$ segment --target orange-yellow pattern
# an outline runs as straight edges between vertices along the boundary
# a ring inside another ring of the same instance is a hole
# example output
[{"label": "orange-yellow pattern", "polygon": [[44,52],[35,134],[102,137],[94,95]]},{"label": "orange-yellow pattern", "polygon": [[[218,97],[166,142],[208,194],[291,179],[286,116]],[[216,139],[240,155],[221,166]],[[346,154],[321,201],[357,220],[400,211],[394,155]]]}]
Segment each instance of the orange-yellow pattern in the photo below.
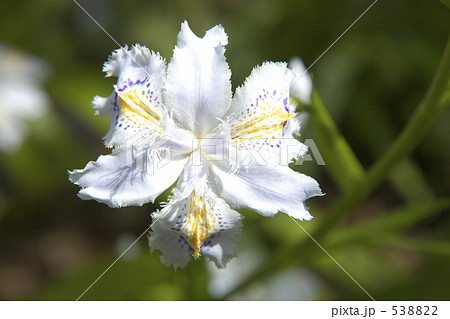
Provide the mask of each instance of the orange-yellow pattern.
[{"label": "orange-yellow pattern", "polygon": [[[148,129],[162,134],[162,129],[160,123],[162,115],[156,104],[150,102],[151,100],[146,91],[142,90],[141,86],[132,88],[124,91],[119,91],[116,85],[115,90],[117,94],[119,108],[121,115],[118,123],[125,126],[129,125],[137,130]],[[138,91],[143,91],[139,95]]]},{"label": "orange-yellow pattern", "polygon": [[283,124],[294,116],[296,114],[286,112],[283,108],[271,106],[268,101],[265,106],[258,105],[254,108],[249,110],[246,115],[243,115],[236,120],[240,123],[239,124],[231,126],[231,138],[233,139],[233,143],[243,140],[258,138],[271,139],[282,138]]},{"label": "orange-yellow pattern", "polygon": [[207,200],[201,196],[196,196],[194,191],[190,197],[190,207],[186,222],[184,226],[183,232],[194,250],[193,256],[196,258],[200,257],[200,253],[201,247],[205,240],[213,234],[217,232],[215,214],[213,214],[211,205],[208,200]]}]

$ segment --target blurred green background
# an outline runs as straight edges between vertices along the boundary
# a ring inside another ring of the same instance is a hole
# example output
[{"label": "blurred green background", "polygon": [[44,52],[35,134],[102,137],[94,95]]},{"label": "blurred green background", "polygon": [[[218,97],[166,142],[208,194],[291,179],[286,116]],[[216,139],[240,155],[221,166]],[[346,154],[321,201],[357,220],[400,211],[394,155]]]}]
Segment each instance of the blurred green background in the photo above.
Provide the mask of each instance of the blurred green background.
[{"label": "blurred green background", "polygon": [[[75,300],[150,224],[150,215],[159,205],[113,209],[93,201],[82,201],[76,195],[78,187],[68,182],[66,169],[83,168],[87,162],[109,152],[103,146],[101,138],[107,131],[108,119],[94,116],[90,103],[94,95],[108,96],[115,79],[104,79],[100,67],[117,44],[104,32],[71,0],[26,1],[0,2],[0,42],[44,59],[50,71],[43,88],[50,97],[49,111],[42,119],[29,123],[29,132],[22,146],[14,153],[0,153],[0,299],[38,299]],[[449,299],[450,239],[449,197],[450,183],[450,112],[441,115],[412,154],[393,169],[386,180],[345,220],[317,239],[342,266],[377,300]],[[450,30],[450,11],[438,0],[381,0],[310,69],[315,87],[329,113],[363,167],[367,168],[384,154],[405,125],[427,90],[435,73]],[[170,60],[181,22],[186,19],[199,37],[216,24],[223,24],[229,37],[226,56],[231,68],[233,88],[241,84],[253,67],[265,61],[286,61],[298,54],[309,67],[373,1],[363,0],[262,0],[78,1],[120,45],[141,43]],[[287,248],[310,240],[290,218],[282,214],[267,219],[244,209],[244,230],[239,243],[240,253],[228,270],[217,272],[202,258],[175,272],[159,263],[159,252],[150,254],[145,236],[86,293],[82,299],[118,300],[161,300],[248,299],[367,300],[368,296],[314,243],[254,278],[255,274]],[[307,201],[315,220],[300,223],[308,232],[325,221],[333,204],[345,195],[327,167],[306,161],[299,169],[318,180],[327,196]],[[302,139],[315,138],[315,129],[305,124]],[[250,278],[254,279],[234,294],[225,295]]]}]

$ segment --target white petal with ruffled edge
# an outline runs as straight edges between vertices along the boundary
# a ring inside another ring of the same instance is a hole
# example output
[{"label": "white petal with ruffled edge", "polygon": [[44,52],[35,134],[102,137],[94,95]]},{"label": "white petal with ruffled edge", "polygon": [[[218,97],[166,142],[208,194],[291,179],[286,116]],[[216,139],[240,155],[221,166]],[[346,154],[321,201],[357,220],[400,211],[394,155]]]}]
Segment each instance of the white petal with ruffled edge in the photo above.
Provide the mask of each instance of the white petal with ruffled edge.
[{"label": "white petal with ruffled edge", "polygon": [[150,250],[152,253],[155,249],[162,252],[160,259],[161,263],[167,266],[173,266],[174,269],[183,268],[187,265],[190,260],[194,250],[184,236],[171,230],[170,224],[166,223],[161,220],[162,212],[155,212],[153,216],[154,223],[148,237],[149,239]]},{"label": "white petal with ruffled edge", "polygon": [[257,151],[268,164],[278,164],[287,165],[292,158],[306,152],[306,147],[292,136],[297,134],[300,126],[298,121],[295,117],[295,105],[290,104],[289,89],[294,75],[292,71],[288,69],[285,63],[267,62],[254,69],[243,85],[237,89],[231,107],[226,116],[226,122],[230,125],[231,145],[242,151],[251,149]]},{"label": "white petal with ruffled edge", "polygon": [[185,20],[181,26],[172,60],[168,65],[164,99],[168,109],[174,112],[174,118],[185,128],[193,132],[198,136],[208,132],[215,127],[221,118],[229,108],[231,100],[231,92],[230,71],[224,55],[224,47],[228,42],[226,33],[221,26],[217,26],[207,31],[203,38],[198,38],[191,30]]},{"label": "white petal with ruffled edge", "polygon": [[184,267],[188,260],[187,256],[192,255],[196,258],[204,255],[210,258],[218,268],[223,268],[231,258],[236,255],[236,239],[242,228],[241,220],[242,216],[227,205],[223,199],[217,197],[205,184],[204,193],[199,194],[194,191],[187,197],[181,196],[177,193],[161,211],[154,214],[153,219],[152,231],[150,235],[150,246],[152,251],[156,249],[162,251],[161,261],[167,265],[171,265],[175,268]]},{"label": "white petal with ruffled edge", "polygon": [[[228,263],[232,258],[236,256],[237,252],[236,245],[237,237],[241,234],[242,228],[242,222],[236,222],[233,228],[219,232],[215,235],[210,236],[204,243],[201,248],[201,255],[206,256],[213,261],[218,269],[225,268]],[[233,210],[231,211],[235,214],[234,219],[242,219],[243,217]]]},{"label": "white petal with ruffled edge", "polygon": [[109,76],[117,76],[118,80],[113,92],[108,98],[96,96],[92,102],[96,115],[102,115],[108,117],[110,121],[110,128],[104,139],[106,146],[111,147],[139,143],[148,136],[154,136],[162,133],[162,122],[167,116],[167,112],[162,104],[162,93],[165,74],[165,61],[159,55],[140,45],[135,45],[129,51],[126,47],[114,51],[104,66],[103,71]]},{"label": "white petal with ruffled edge", "polygon": [[162,154],[156,150],[144,149],[120,148],[113,150],[112,155],[105,155],[101,156],[94,162],[89,162],[84,169],[69,172],[71,181],[83,188],[79,192],[79,196],[83,199],[93,199],[99,202],[105,203],[111,207],[117,207],[135,205],[141,206],[145,203],[152,201],[166,189],[174,183],[182,171],[188,159],[187,155],[170,152],[170,160],[165,160]]},{"label": "white petal with ruffled edge", "polygon": [[159,54],[154,52],[143,46],[136,44],[129,51],[127,46],[116,50],[110,56],[108,60],[103,67],[103,72],[105,72],[107,77],[114,76],[118,77],[117,85],[120,91],[125,90],[138,84],[142,84],[149,79],[161,88],[163,85],[165,73],[165,63],[163,58]]},{"label": "white petal with ruffled edge", "polygon": [[246,207],[254,210],[264,216],[270,217],[275,215],[279,211],[283,212],[294,218],[308,220],[312,218],[308,211],[304,201],[311,197],[323,195],[317,182],[312,178],[306,175],[296,172],[285,166],[260,166],[253,164],[247,167],[242,167],[237,171],[233,171],[223,162],[216,165],[211,165],[211,170],[215,179],[212,181],[213,189],[218,195],[226,200],[232,207],[237,208]]}]

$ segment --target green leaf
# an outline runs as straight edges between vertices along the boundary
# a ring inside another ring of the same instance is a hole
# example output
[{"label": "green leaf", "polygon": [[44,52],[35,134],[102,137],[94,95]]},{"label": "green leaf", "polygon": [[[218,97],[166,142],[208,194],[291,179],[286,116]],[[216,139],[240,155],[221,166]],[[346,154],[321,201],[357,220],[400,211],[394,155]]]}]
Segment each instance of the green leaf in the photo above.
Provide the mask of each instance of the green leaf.
[{"label": "green leaf", "polygon": [[[191,261],[190,265],[184,269],[178,269],[175,273],[172,269],[161,264],[156,253],[150,255],[147,250],[143,251],[138,258],[131,260],[122,259],[116,262],[79,300],[203,300],[208,299],[206,292],[206,278],[207,274],[204,261]],[[33,299],[42,300],[76,300],[113,262],[115,257],[110,257],[101,256],[94,262],[78,272],[55,281],[42,289]]]},{"label": "green leaf", "polygon": [[450,0],[440,0],[442,3],[450,9]]},{"label": "green leaf", "polygon": [[373,238],[371,242],[376,243],[392,245],[407,249],[421,252],[441,255],[450,256],[450,242],[440,240],[424,238],[415,238],[404,236],[392,234],[383,234],[375,238]]},{"label": "green leaf", "polygon": [[350,193],[354,188],[364,177],[365,173],[363,168],[348,144],[338,129],[325,108],[317,92],[314,89],[312,94],[311,115],[311,122],[314,132],[314,139],[317,144],[326,164],[325,168],[344,193]]},{"label": "green leaf", "polygon": [[442,210],[450,208],[450,198],[442,198],[444,199],[435,200],[421,204],[416,204],[406,207],[399,208],[378,217],[357,225],[339,229],[330,234],[327,241],[329,245],[343,245],[347,243],[363,240],[368,238],[379,237],[381,233],[392,232],[400,232],[410,228],[425,218],[436,214],[442,211]]},{"label": "green leaf", "polygon": [[[383,112],[379,107],[375,107],[369,99],[360,99],[358,103],[358,107],[353,110],[353,117],[358,119],[350,123],[351,129],[363,137],[364,146],[365,146],[364,152],[375,159],[384,153],[386,148],[394,141],[397,133],[396,128],[391,123],[388,117],[392,115]],[[426,178],[421,170],[412,159],[406,158],[398,164],[387,177],[389,181],[399,195],[409,203],[426,201],[434,199],[434,197]],[[384,124],[380,130],[380,123]]]},{"label": "green leaf", "polygon": [[439,107],[437,108],[444,110],[450,107],[450,81],[449,84],[447,87],[445,92],[444,92],[442,97],[439,103]]},{"label": "green leaf", "polygon": [[416,203],[424,201],[432,200],[434,196],[423,172],[417,164],[412,159],[406,158],[400,162],[392,172],[388,176],[389,181],[398,193],[409,203]]},{"label": "green leaf", "polygon": [[349,215],[386,179],[387,175],[391,173],[394,168],[416,148],[437,118],[440,116],[445,109],[441,107],[441,100],[446,93],[446,89],[450,78],[450,37],[449,37],[441,60],[433,81],[428,90],[426,95],[415,111],[408,123],[396,140],[386,153],[381,158],[376,161],[368,171],[365,179],[358,187],[354,189],[354,193],[344,195],[341,200],[334,205],[331,212],[328,217],[317,230],[316,235],[326,233],[337,223]]},{"label": "green leaf", "polygon": [[[397,267],[393,267],[389,260],[383,256],[367,249],[366,247],[355,245],[339,249],[334,249],[332,253],[334,260],[324,254],[320,254],[313,262],[312,268],[328,281],[331,281],[333,285],[337,285],[344,295],[352,294],[352,299],[366,300],[369,298],[365,293],[358,285],[359,283],[370,294],[377,299],[376,291],[381,290],[388,284],[392,285],[392,283],[402,279],[406,274],[402,273]],[[343,297],[341,295],[333,297],[338,299],[345,298],[349,298],[350,296]],[[335,259],[343,269],[337,266]],[[356,280],[358,284],[353,281],[352,278]]]}]

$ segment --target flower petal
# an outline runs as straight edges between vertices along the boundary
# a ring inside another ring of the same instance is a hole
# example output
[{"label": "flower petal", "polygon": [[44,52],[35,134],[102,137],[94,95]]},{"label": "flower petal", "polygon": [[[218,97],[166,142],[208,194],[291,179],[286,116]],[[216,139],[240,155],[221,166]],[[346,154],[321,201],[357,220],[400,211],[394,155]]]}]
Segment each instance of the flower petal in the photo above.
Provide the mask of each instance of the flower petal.
[{"label": "flower petal", "polygon": [[174,269],[180,268],[184,268],[190,260],[190,258],[194,250],[184,236],[175,232],[170,228],[170,224],[163,222],[161,218],[165,212],[158,212],[153,214],[153,220],[152,229],[149,233],[149,240],[150,250],[152,253],[155,249],[162,252],[160,259],[161,263],[167,266],[173,266]]},{"label": "flower petal", "polygon": [[296,140],[293,135],[298,133],[300,125],[299,121],[295,118],[295,105],[290,105],[289,90],[294,75],[292,71],[288,69],[285,63],[278,63],[268,62],[254,69],[243,85],[237,89],[231,107],[226,116],[226,121],[230,126],[232,144],[240,150],[253,149],[261,153],[268,163],[287,165],[291,159],[305,152],[306,148],[303,144]]},{"label": "flower petal", "polygon": [[173,110],[175,119],[187,129],[199,135],[206,133],[216,126],[219,120],[226,112],[230,105],[231,95],[230,71],[224,55],[224,46],[228,43],[227,36],[222,26],[218,25],[207,31],[203,38],[198,38],[191,30],[186,21],[181,24],[181,30],[178,35],[178,41],[171,61],[168,66],[164,100],[169,109]]},{"label": "flower petal", "polygon": [[268,137],[277,136],[282,137],[283,123],[292,118],[295,107],[290,104],[289,95],[289,88],[294,76],[293,72],[287,68],[286,63],[281,63],[267,62],[262,65],[253,69],[252,73],[246,80],[243,86],[237,88],[232,103],[232,105],[227,114],[230,118],[228,122],[232,124],[231,130],[233,138],[251,138],[262,134]]},{"label": "flower petal", "polygon": [[150,239],[150,247],[161,251],[164,255],[161,260],[166,264],[176,267],[184,267],[186,260],[186,254],[192,254],[196,259],[202,255],[208,256],[215,263],[218,268],[224,267],[231,258],[235,256],[235,241],[242,228],[241,222],[242,216],[227,205],[224,201],[212,193],[210,189],[201,194],[197,194],[194,189],[188,197],[179,196],[180,192],[176,188],[174,196],[161,212],[154,213],[154,222]]},{"label": "flower petal", "polygon": [[322,195],[321,189],[316,181],[312,178],[294,171],[286,166],[260,166],[253,164],[246,167],[242,167],[237,171],[230,173],[230,169],[223,162],[218,165],[211,165],[212,173],[215,177],[213,190],[221,197],[225,199],[234,208],[246,207],[256,211],[262,215],[270,217],[281,211],[295,218],[309,220],[312,218],[308,211],[304,201],[312,197]]},{"label": "flower petal", "polygon": [[143,83],[149,79],[161,89],[163,85],[165,73],[165,63],[163,58],[159,54],[154,52],[143,46],[136,44],[129,51],[127,46],[116,50],[110,56],[108,60],[103,67],[103,72],[105,72],[107,77],[114,76],[118,77],[117,85],[120,91],[122,91],[139,84]]},{"label": "flower petal", "polygon": [[117,76],[118,80],[113,93],[107,98],[96,96],[92,102],[96,115],[102,115],[110,118],[110,128],[105,138],[105,143],[108,147],[119,146],[133,143],[142,133],[147,134],[161,133],[161,121],[166,114],[162,101],[162,91],[165,74],[165,63],[159,54],[152,52],[146,48],[136,44],[130,51],[125,47],[113,52],[103,69],[107,76]]},{"label": "flower petal", "polygon": [[295,76],[290,90],[291,96],[305,104],[309,105],[311,102],[312,83],[311,79],[303,62],[299,57],[295,56],[290,59],[289,63],[289,67],[295,72]]},{"label": "flower petal", "polygon": [[161,153],[155,151],[130,148],[121,148],[113,150],[111,155],[100,156],[96,162],[89,162],[84,169],[69,172],[71,181],[83,188],[79,192],[79,196],[83,199],[93,199],[99,202],[105,203],[111,207],[117,207],[133,205],[139,205],[152,201],[166,189],[173,184],[180,174],[187,160],[186,155],[173,152],[170,153],[171,159],[162,159]]},{"label": "flower petal", "polygon": [[[242,230],[242,223],[238,222],[232,229],[222,231],[212,236],[205,241],[201,248],[201,255],[209,257],[213,261],[218,269],[225,268],[228,263],[232,258],[236,256],[237,251],[236,246],[236,239],[240,234]],[[234,210],[232,211],[237,214]]]}]

